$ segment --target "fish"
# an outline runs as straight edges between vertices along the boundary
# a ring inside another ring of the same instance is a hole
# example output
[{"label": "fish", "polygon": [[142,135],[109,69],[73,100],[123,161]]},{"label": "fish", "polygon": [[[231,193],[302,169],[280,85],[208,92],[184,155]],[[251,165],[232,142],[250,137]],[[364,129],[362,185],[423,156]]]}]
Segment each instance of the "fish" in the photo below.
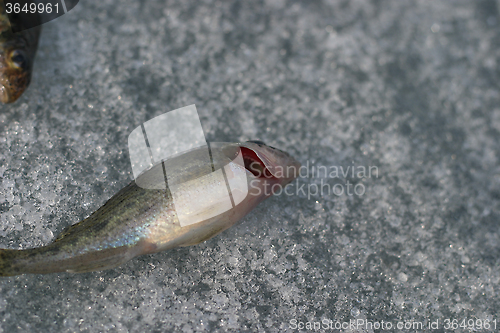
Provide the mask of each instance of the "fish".
[{"label": "fish", "polygon": [[[208,174],[201,172],[199,156],[207,152],[201,148],[197,148],[155,166],[142,174],[112,197],[100,208],[87,218],[63,231],[48,245],[30,249],[0,249],[0,276],[11,276],[25,274],[43,274],[63,272],[77,273],[103,270],[116,267],[140,255],[150,254],[174,248],[194,245],[204,242],[234,225],[261,202],[292,181],[297,177],[300,163],[287,153],[258,141],[248,141],[241,143],[223,143],[211,150],[212,168]],[[235,189],[232,194],[233,207],[215,216],[213,210],[218,201],[215,187],[221,184],[209,177],[222,169],[225,170],[228,186]],[[198,194],[206,200],[176,200],[180,194],[192,199],[192,194]],[[244,179],[247,192],[238,190],[237,179]],[[150,186],[160,183],[166,178],[165,188],[155,189]],[[197,219],[194,223],[182,225],[181,221],[192,219],[194,215]],[[165,178],[165,169],[174,170],[174,174]],[[202,201],[210,204],[202,206]]]},{"label": "fish", "polygon": [[[0,101],[3,103],[12,103],[16,101],[28,87],[31,81],[34,60],[38,44],[41,28],[39,25],[28,29],[26,28],[41,23],[37,22],[27,22],[28,18],[18,15],[13,17],[11,22],[7,15],[4,0],[0,0]],[[38,20],[37,16],[31,15],[30,20]],[[22,6],[28,1],[18,1]],[[13,29],[20,32],[13,32]]]}]

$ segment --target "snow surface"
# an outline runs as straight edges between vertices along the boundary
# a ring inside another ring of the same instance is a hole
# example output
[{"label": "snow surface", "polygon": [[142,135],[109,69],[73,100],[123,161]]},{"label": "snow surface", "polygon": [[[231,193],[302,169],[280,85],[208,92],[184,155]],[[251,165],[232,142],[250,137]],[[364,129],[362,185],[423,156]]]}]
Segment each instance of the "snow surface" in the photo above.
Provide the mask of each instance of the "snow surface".
[{"label": "snow surface", "polygon": [[[46,244],[64,228],[88,216],[133,178],[126,144],[129,133],[142,123],[169,110],[196,103],[208,141],[241,141],[255,138],[289,152],[310,169],[290,187],[289,194],[267,199],[237,226],[200,245],[136,258],[116,269],[82,274],[27,275],[0,279],[0,332],[68,332],[209,331],[270,332],[295,331],[294,324],[327,321],[333,325],[359,319],[369,323],[391,322],[395,329],[398,322],[422,322],[425,327],[439,319],[439,329],[424,331],[443,332],[446,319],[499,320],[500,306],[500,160],[500,1],[333,1],[307,0],[222,1],[152,1],[83,1],[61,18],[44,25],[30,88],[15,104],[0,106],[0,248],[28,248]],[[344,171],[372,166],[372,174],[359,175]],[[381,330],[350,326],[340,331],[377,332]],[[313,195],[317,185],[338,191]]]}]

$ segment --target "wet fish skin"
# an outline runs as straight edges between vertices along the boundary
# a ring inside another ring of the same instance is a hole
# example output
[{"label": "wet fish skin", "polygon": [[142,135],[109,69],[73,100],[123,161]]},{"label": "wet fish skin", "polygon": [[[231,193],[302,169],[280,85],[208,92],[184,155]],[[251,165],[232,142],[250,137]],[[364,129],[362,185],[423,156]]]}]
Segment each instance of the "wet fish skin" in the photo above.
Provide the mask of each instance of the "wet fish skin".
[{"label": "wet fish skin", "polygon": [[[0,249],[0,276],[10,276],[24,274],[43,274],[59,272],[85,272],[113,268],[139,255],[153,253],[176,247],[194,245],[209,239],[232,226],[262,201],[272,194],[267,190],[275,184],[284,186],[297,177],[300,164],[286,153],[260,143],[247,142],[239,144],[228,144],[228,148],[237,145],[245,155],[245,167],[241,169],[246,173],[250,193],[236,207],[217,216],[206,219],[199,223],[181,227],[174,207],[171,192],[163,190],[150,190],[139,187],[134,181],[120,191],[98,210],[86,219],[62,232],[52,243],[38,248],[22,250]],[[266,175],[256,172],[248,166],[257,163],[257,168],[268,168],[272,171]],[[200,183],[199,190],[210,196],[210,184]],[[295,171],[279,175],[274,171],[278,167]]]},{"label": "wet fish skin", "polygon": [[[4,0],[0,0],[0,101],[3,103],[12,103],[16,101],[28,87],[30,83],[34,60],[38,44],[38,41],[41,30],[40,26],[14,33],[11,31],[11,24],[20,27],[24,27],[28,25],[21,17],[10,23],[5,10]],[[18,1],[22,6],[28,1]]]}]

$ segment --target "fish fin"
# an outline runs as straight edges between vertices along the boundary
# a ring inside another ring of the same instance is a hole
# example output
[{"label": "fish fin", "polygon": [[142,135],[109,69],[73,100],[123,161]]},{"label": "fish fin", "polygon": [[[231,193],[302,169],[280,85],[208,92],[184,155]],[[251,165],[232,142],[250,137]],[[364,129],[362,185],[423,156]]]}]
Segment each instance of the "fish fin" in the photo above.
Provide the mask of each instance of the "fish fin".
[{"label": "fish fin", "polygon": [[188,243],[186,243],[180,246],[186,247],[184,246],[190,246],[202,243],[212,238],[230,227],[231,226],[219,226],[221,227],[211,229],[201,237],[193,240]]},{"label": "fish fin", "polygon": [[118,248],[112,248],[92,253],[86,255],[77,262],[69,266],[65,270],[66,272],[73,273],[82,273],[86,272],[97,271],[114,268],[124,263],[134,257],[134,255],[129,255],[127,250],[122,247]]},{"label": "fish fin", "polygon": [[106,258],[106,259],[98,261],[80,265],[74,268],[69,268],[65,270],[66,272],[71,273],[82,273],[95,271],[99,271],[108,269],[115,268],[121,265],[125,261],[121,260],[117,260],[114,258]]},{"label": "fish fin", "polygon": [[67,236],[75,233],[76,232],[77,232],[85,227],[83,223],[86,220],[84,220],[72,225],[67,227],[52,241],[55,242],[59,241],[61,240]]},{"label": "fish fin", "polygon": [[108,204],[114,200],[120,202],[127,200],[127,198],[133,195],[133,193],[130,189],[138,188],[135,183],[136,182],[132,182],[123,188],[111,198],[100,208],[85,219],[79,222],[69,226],[62,230],[62,231],[52,242],[57,242],[67,237],[81,232],[85,233],[85,229],[93,229],[100,228],[108,222],[106,221],[102,221],[102,216],[106,214],[110,210],[114,209],[114,205]]}]

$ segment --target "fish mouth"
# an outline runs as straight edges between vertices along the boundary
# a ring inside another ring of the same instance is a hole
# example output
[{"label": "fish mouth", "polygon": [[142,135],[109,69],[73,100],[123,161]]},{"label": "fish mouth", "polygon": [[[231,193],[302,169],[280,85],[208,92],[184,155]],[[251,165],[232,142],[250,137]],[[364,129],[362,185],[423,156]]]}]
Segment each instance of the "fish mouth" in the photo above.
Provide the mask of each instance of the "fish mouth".
[{"label": "fish mouth", "polygon": [[276,179],[280,179],[280,182],[286,183],[296,178],[298,174],[301,164],[287,153],[279,149],[266,145],[261,141],[248,141],[239,145],[242,153],[245,165],[245,169],[249,171],[255,176],[259,178]]},{"label": "fish mouth", "polygon": [[244,147],[240,147],[243,158],[244,165],[245,169],[252,173],[255,177],[260,178],[266,178],[270,179],[272,178],[277,179],[271,172],[268,167],[262,159],[257,154],[254,150]]}]

